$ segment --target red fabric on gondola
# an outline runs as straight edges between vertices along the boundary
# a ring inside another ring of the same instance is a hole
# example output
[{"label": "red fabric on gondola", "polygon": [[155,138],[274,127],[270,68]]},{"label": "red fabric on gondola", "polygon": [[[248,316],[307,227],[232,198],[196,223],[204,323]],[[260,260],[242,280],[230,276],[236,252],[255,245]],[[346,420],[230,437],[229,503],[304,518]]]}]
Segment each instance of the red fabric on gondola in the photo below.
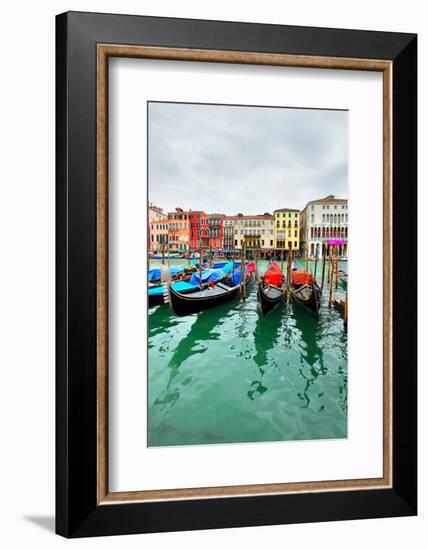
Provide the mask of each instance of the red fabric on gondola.
[{"label": "red fabric on gondola", "polygon": [[253,273],[254,272],[256,268],[255,263],[251,262],[247,264],[247,270],[249,273]]},{"label": "red fabric on gondola", "polygon": [[265,271],[264,279],[265,285],[282,286],[282,272],[280,266],[275,262],[271,262],[266,272]]},{"label": "red fabric on gondola", "polygon": [[296,285],[310,285],[313,283],[311,282],[316,282],[313,276],[309,273],[305,271],[292,271],[291,273],[292,283]]}]

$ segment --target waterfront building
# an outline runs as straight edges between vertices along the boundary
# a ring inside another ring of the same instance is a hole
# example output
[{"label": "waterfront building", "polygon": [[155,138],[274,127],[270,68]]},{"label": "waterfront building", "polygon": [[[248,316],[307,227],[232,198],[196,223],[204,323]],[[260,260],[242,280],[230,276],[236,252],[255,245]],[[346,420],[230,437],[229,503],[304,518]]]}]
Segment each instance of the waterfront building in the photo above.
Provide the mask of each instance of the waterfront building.
[{"label": "waterfront building", "polygon": [[155,219],[150,222],[149,227],[149,251],[152,253],[161,253],[164,245],[166,250],[168,245],[169,223],[169,219]]},{"label": "waterfront building", "polygon": [[188,253],[190,249],[190,224],[193,213],[191,210],[186,211],[181,208],[176,208],[174,212],[168,212],[168,240],[170,253]]},{"label": "waterfront building", "polygon": [[277,250],[291,250],[293,255],[297,255],[300,247],[300,213],[298,209],[286,208],[274,210],[274,248]]},{"label": "waterfront building", "polygon": [[326,197],[308,202],[301,214],[301,252],[303,257],[307,254],[312,258],[316,256],[321,257],[325,249],[328,255],[332,246],[327,243],[331,240],[339,240],[344,242],[338,246],[338,252],[340,256],[348,256],[348,204],[347,199],[337,198],[332,194]]},{"label": "waterfront building", "polygon": [[[268,214],[262,215],[245,215],[239,214],[235,216],[225,216],[224,221],[225,248],[229,250],[233,249],[238,250],[242,249],[244,242],[247,250],[255,249],[268,251],[273,250],[274,242],[274,217]],[[226,243],[226,233],[227,235],[227,246]]]},{"label": "waterfront building", "polygon": [[[160,221],[167,220],[168,216],[163,210],[163,209],[149,202],[148,207],[148,232],[147,236],[148,242],[148,247],[150,251],[153,247],[153,245],[156,241],[156,234],[160,235],[163,230],[161,227],[163,224],[159,224],[159,234],[158,231],[158,224],[153,223]],[[154,230],[157,233],[153,233]]]},{"label": "waterfront building", "polygon": [[234,228],[232,220],[228,220],[226,215],[224,220],[223,237],[223,249],[229,251],[235,250],[234,237]]},{"label": "waterfront building", "polygon": [[223,232],[224,228],[224,214],[215,213],[211,214],[208,214],[203,211],[192,211],[192,215],[190,219],[190,250],[198,251],[201,247],[204,253],[208,250],[219,250],[223,249],[223,244],[224,236]]},{"label": "waterfront building", "polygon": [[200,236],[201,220],[201,216],[206,216],[205,212],[201,211],[190,211],[190,220],[189,237],[189,241],[190,251],[198,251],[200,246]]},{"label": "waterfront building", "polygon": [[208,215],[209,239],[209,248],[212,250],[222,250],[223,246],[224,234],[223,235],[224,222],[225,214],[213,213]]},{"label": "waterfront building", "polygon": [[149,222],[151,222],[157,220],[164,220],[168,218],[168,216],[163,210],[163,209],[157,206],[150,202],[149,201],[148,212],[148,218]]}]

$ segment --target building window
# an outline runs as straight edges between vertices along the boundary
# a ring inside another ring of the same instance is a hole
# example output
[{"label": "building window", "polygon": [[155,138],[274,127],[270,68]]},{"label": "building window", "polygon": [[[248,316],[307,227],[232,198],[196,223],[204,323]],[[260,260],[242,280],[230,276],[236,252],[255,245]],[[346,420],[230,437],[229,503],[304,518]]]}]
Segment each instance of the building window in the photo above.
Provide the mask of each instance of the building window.
[{"label": "building window", "polygon": [[294,242],[294,247],[297,248],[297,241]]},{"label": "building window", "polygon": [[311,223],[315,222],[314,221],[314,214],[311,214]]},{"label": "building window", "polygon": [[296,238],[297,236],[297,232],[298,234],[297,230],[295,230],[294,235]]}]

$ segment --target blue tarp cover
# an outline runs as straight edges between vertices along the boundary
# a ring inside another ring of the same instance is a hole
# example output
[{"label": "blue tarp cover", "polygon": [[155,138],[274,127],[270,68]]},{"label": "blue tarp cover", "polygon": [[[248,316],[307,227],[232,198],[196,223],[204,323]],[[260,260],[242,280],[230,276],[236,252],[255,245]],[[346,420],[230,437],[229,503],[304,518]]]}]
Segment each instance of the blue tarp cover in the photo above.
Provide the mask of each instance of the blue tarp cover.
[{"label": "blue tarp cover", "polygon": [[[241,272],[240,268],[236,269],[235,269],[231,277],[231,281],[233,285],[237,285],[240,284],[240,278],[241,280],[240,273]],[[247,268],[245,271],[247,272]]]},{"label": "blue tarp cover", "polygon": [[[149,281],[153,281],[160,280],[161,278],[161,270],[160,265],[159,267],[155,267],[149,270],[148,275],[148,279]],[[179,266],[172,266],[169,268],[171,276],[174,276],[183,271],[187,265],[188,264],[183,264]]]},{"label": "blue tarp cover", "polygon": [[[188,290],[194,289],[194,285],[192,285],[184,281],[177,281],[172,284],[172,286],[176,291],[180,292],[184,292]],[[148,289],[148,294],[151,295],[159,295],[163,294],[164,290],[163,285],[158,285],[160,286],[153,287]]]},{"label": "blue tarp cover", "polygon": [[[221,269],[207,269],[202,272],[202,283],[204,284],[208,283],[212,281],[215,282],[219,281],[232,271],[233,267],[233,262],[229,262]],[[200,285],[200,272],[195,272],[190,280],[190,284],[196,286]]]}]

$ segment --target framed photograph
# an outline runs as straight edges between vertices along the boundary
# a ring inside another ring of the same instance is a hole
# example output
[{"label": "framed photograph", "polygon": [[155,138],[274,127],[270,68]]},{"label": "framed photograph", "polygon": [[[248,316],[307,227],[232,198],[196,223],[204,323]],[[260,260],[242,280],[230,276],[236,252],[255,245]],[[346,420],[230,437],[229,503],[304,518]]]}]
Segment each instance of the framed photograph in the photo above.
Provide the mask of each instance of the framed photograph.
[{"label": "framed photograph", "polygon": [[416,141],[417,37],[409,34],[70,12],[56,16],[57,224],[56,518],[58,535],[75,537],[414,515],[417,511],[416,326],[417,317],[416,244]]}]

